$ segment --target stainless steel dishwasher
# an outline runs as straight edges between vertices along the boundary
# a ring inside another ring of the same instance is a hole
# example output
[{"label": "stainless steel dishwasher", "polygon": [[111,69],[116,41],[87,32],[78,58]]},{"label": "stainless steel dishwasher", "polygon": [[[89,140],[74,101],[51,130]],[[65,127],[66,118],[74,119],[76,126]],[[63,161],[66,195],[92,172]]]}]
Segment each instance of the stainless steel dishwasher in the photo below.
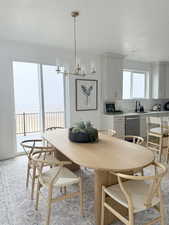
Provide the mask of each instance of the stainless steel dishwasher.
[{"label": "stainless steel dishwasher", "polygon": [[125,135],[133,135],[140,136],[140,117],[136,115],[131,115],[133,116],[125,116]]}]

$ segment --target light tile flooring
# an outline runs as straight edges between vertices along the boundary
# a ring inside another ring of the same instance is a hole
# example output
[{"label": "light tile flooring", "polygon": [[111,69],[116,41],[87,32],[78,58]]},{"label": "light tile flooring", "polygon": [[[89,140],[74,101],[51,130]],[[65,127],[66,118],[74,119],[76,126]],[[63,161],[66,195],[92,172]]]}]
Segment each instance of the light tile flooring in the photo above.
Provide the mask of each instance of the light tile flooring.
[{"label": "light tile flooring", "polygon": [[[43,199],[40,202],[40,206],[38,211],[35,211],[34,206],[35,202],[30,200],[30,190],[26,191],[25,186],[26,163],[27,163],[25,156],[21,156],[14,159],[3,161],[0,162],[0,225],[44,225],[45,218],[46,212],[46,205]],[[53,204],[51,224],[49,225],[95,225],[94,220],[94,188],[93,181],[94,179],[92,170],[84,170],[84,174],[83,178],[84,182],[84,192],[85,202],[84,207],[85,213],[85,217],[81,217],[79,214],[79,201],[78,197],[73,199],[66,200],[58,203]],[[164,191],[165,203],[166,221],[166,225],[168,225],[169,223],[169,176],[167,175],[162,185]],[[155,215],[153,210],[148,210],[143,213],[139,213],[136,217],[135,224],[140,225],[152,218]],[[115,222],[116,225],[122,224],[119,222]],[[71,188],[76,189],[76,185]],[[57,191],[56,194],[60,194]]]}]

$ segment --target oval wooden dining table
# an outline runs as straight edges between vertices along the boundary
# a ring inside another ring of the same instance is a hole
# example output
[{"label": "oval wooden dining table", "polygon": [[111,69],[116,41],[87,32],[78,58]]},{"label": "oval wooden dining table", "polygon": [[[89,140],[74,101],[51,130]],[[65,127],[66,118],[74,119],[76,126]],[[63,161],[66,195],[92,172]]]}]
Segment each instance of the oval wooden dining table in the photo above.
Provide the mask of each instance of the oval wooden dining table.
[{"label": "oval wooden dining table", "polygon": [[[95,214],[96,224],[100,225],[101,203],[101,195],[102,185],[108,186],[113,184],[117,184],[117,180],[115,176],[109,173],[109,171],[130,173],[136,171],[145,167],[149,165],[154,161],[154,157],[153,153],[149,150],[142,146],[137,145],[102,133],[99,133],[99,141],[94,143],[77,143],[71,142],[68,138],[68,129],[57,129],[52,131],[48,131],[44,133],[44,138],[58,150],[62,154],[68,158],[73,162],[81,166],[94,169],[95,175],[95,202],[94,200],[95,208]],[[105,219],[105,225],[111,224],[114,218],[110,212],[106,211]],[[127,214],[126,209],[114,202],[112,202],[113,206],[122,213]],[[111,201],[108,198],[107,201]]]}]

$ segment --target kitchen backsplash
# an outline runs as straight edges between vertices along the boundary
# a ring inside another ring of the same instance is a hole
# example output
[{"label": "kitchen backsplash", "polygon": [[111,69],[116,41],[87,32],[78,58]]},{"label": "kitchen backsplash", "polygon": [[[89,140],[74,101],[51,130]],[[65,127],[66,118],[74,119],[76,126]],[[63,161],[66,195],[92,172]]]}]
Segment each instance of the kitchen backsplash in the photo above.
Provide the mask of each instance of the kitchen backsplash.
[{"label": "kitchen backsplash", "polygon": [[[136,100],[119,100],[115,102],[116,108],[117,110],[121,110],[125,112],[134,112],[135,108],[135,106]],[[152,106],[156,104],[161,104],[161,110],[163,110],[163,107],[165,103],[169,101],[169,99],[148,99],[144,100],[137,100],[141,102],[141,106],[142,104],[144,108],[144,111],[148,111],[152,110]]]}]

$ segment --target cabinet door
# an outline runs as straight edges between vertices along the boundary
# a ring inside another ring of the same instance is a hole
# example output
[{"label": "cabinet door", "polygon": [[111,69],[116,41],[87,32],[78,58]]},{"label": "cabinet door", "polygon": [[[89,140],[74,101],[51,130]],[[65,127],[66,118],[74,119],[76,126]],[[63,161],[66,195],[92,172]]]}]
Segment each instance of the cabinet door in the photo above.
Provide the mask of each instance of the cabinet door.
[{"label": "cabinet door", "polygon": [[113,117],[109,116],[103,116],[101,123],[101,130],[113,129]]},{"label": "cabinet door", "polygon": [[140,116],[140,136],[144,138],[147,136],[147,131],[146,120],[146,116],[142,115],[144,116]]},{"label": "cabinet door", "polygon": [[125,132],[125,118],[123,117],[116,117],[115,119],[114,117],[114,121],[113,126],[114,124],[113,128],[117,133],[117,137],[122,138],[124,138]]},{"label": "cabinet door", "polygon": [[109,55],[107,56],[102,57],[102,90],[103,100],[105,101],[109,101],[122,99],[122,95],[123,79],[123,75],[122,71],[123,65],[123,60],[120,56],[116,58]]}]

